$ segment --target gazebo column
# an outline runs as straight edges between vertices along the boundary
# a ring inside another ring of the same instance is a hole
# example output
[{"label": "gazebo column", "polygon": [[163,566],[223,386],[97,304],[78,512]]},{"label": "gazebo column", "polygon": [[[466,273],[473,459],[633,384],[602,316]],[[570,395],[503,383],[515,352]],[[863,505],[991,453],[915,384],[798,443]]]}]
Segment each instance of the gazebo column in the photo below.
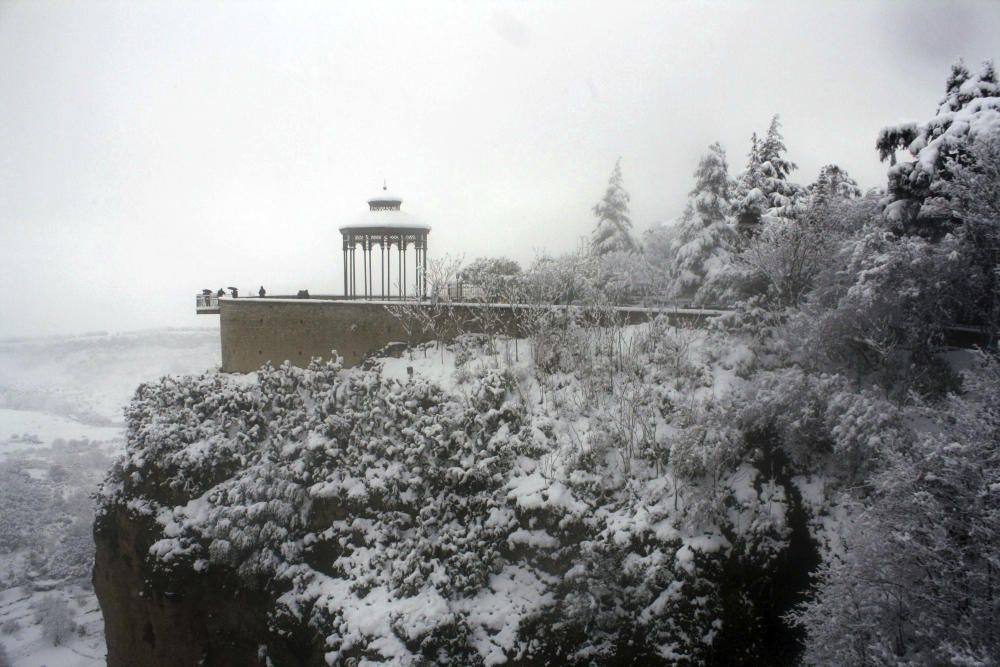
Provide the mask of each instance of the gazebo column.
[{"label": "gazebo column", "polygon": [[350,250],[351,274],[351,293],[352,299],[356,294],[356,246],[353,242]]},{"label": "gazebo column", "polygon": [[414,295],[419,298],[421,295],[421,279],[420,279],[422,268],[421,251],[419,241],[419,237],[417,237],[414,244],[415,254],[415,280]]},{"label": "gazebo column", "polygon": [[370,299],[374,297],[375,294],[374,285],[372,278],[372,252],[373,241],[370,237],[366,237],[366,254],[367,258],[366,275],[366,297]]},{"label": "gazebo column", "polygon": [[343,287],[345,298],[348,294],[348,248],[347,244],[346,239],[343,245],[343,270],[344,278]]},{"label": "gazebo column", "polygon": [[425,233],[422,237],[422,243],[423,265],[424,268],[422,278],[423,295],[426,299],[427,295],[427,271],[428,267],[427,252],[427,237]]},{"label": "gazebo column", "polygon": [[365,298],[368,299],[368,236],[366,235],[361,242],[361,265],[362,279],[365,285]]}]

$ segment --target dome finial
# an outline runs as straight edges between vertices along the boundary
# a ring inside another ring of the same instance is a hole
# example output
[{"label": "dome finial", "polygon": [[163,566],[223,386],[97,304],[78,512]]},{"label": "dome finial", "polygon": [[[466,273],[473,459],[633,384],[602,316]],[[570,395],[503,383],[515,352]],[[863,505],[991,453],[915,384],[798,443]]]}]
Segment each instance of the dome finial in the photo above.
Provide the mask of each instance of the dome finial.
[{"label": "dome finial", "polygon": [[387,189],[386,179],[384,177],[383,182],[383,191],[386,191]]}]

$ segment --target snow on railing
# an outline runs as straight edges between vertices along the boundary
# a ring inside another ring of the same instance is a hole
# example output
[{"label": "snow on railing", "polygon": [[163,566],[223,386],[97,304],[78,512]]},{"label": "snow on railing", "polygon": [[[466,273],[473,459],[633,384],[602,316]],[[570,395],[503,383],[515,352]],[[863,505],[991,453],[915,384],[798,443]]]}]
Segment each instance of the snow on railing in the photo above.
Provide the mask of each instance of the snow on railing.
[{"label": "snow on railing", "polygon": [[196,294],[196,311],[206,311],[211,310],[216,312],[219,308],[219,297],[214,294]]},{"label": "snow on railing", "polygon": [[452,301],[485,301],[487,297],[486,292],[482,286],[461,282],[451,282],[446,285],[447,300]]}]

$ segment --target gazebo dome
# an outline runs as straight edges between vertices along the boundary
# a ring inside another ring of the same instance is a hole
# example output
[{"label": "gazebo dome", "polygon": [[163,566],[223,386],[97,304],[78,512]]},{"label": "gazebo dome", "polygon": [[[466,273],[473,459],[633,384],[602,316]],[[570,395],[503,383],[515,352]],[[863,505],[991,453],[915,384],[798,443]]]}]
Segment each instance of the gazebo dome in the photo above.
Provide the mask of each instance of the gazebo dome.
[{"label": "gazebo dome", "polygon": [[384,185],[383,191],[368,199],[369,210],[355,217],[355,219],[339,228],[341,232],[349,231],[356,232],[365,231],[376,233],[410,230],[414,232],[428,233],[432,228],[417,217],[405,212],[401,211],[402,198],[387,192]]},{"label": "gazebo dome", "polygon": [[363,230],[375,232],[379,230],[394,231],[403,231],[408,230],[424,232],[430,232],[431,226],[416,217],[398,209],[371,209],[359,215],[351,222],[339,227],[340,232],[351,231],[359,232]]}]

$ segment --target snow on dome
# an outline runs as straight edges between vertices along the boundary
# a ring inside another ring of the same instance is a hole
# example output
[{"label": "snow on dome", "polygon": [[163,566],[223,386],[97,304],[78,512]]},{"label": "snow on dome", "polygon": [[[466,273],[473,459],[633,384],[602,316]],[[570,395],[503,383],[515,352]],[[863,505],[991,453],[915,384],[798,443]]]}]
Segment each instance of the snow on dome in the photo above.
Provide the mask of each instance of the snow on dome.
[{"label": "snow on dome", "polygon": [[432,228],[417,217],[397,209],[377,209],[365,211],[352,222],[339,227],[340,231],[363,229],[367,228],[394,229],[408,229],[428,231]]},{"label": "snow on dome", "polygon": [[401,211],[402,198],[387,191],[387,187],[384,184],[382,190],[374,196],[368,199],[369,210],[356,217],[354,221],[344,225],[339,228],[341,232],[352,230],[410,230],[422,232],[429,232],[431,227],[416,217]]}]

